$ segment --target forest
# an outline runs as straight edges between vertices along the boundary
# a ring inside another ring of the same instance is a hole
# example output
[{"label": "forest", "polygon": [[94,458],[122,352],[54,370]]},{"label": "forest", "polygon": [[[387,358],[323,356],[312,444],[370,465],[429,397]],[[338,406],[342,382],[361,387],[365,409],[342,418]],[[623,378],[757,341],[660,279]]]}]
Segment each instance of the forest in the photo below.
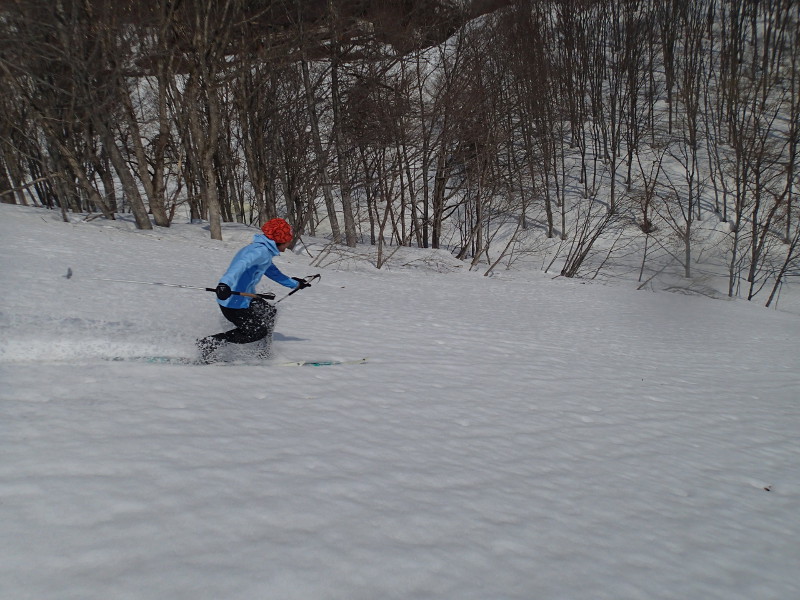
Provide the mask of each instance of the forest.
[{"label": "forest", "polygon": [[[138,228],[168,227],[176,217],[207,222],[212,239],[222,239],[222,222],[256,224],[276,216],[287,217],[299,234],[323,236],[339,247],[374,246],[379,269],[392,247],[445,248],[471,268],[491,269],[534,248],[555,248],[561,276],[583,276],[589,256],[625,252],[623,240],[636,239],[647,257],[655,248],[689,278],[697,254],[708,250],[696,231],[709,222],[720,224],[729,295],[771,303],[785,281],[800,274],[800,208],[797,203],[800,114],[800,3],[789,0],[513,0],[509,1],[155,0],[9,0],[0,4],[0,200],[78,214],[109,219],[131,214]],[[594,261],[591,272],[602,269],[607,260]]]}]

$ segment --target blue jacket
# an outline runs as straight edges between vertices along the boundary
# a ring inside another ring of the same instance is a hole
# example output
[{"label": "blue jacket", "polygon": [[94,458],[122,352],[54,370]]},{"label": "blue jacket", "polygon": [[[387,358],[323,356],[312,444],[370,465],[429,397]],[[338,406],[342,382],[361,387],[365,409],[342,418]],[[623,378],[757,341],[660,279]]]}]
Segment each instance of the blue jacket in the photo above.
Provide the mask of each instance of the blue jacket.
[{"label": "blue jacket", "polygon": [[[238,251],[226,272],[219,281],[228,285],[233,291],[251,293],[255,293],[256,285],[265,275],[274,281],[286,287],[294,289],[300,284],[281,272],[272,262],[274,256],[278,256],[280,253],[275,242],[262,234],[256,234],[252,243]],[[251,298],[234,295],[225,300],[217,300],[220,305],[235,309],[249,307]]]}]

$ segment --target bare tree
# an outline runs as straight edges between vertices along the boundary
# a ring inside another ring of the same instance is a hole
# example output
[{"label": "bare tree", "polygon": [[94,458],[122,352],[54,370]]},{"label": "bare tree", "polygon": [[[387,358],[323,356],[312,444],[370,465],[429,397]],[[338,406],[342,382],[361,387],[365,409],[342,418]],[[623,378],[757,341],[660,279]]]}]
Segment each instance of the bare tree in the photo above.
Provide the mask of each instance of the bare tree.
[{"label": "bare tree", "polygon": [[184,4],[181,12],[175,15],[172,26],[172,32],[178,45],[183,49],[186,73],[180,80],[173,80],[171,91],[186,116],[183,139],[187,154],[192,154],[200,193],[203,200],[202,212],[207,215],[212,239],[222,239],[221,226],[222,211],[214,159],[219,145],[223,118],[221,102],[221,91],[222,79],[229,67],[227,58],[229,43],[234,33],[234,26],[243,21],[242,0],[225,0],[221,2],[204,2]]},{"label": "bare tree", "polygon": [[[91,167],[87,160],[87,142],[92,139],[92,134],[85,126],[89,102],[86,96],[88,66],[81,49],[89,50],[83,35],[75,33],[86,21],[79,6],[68,12],[61,3],[49,7],[37,2],[17,3],[11,11],[6,12],[2,22],[7,40],[0,64],[4,77],[4,83],[14,91],[18,100],[28,106],[31,119],[44,141],[37,157],[50,164],[42,164],[42,170],[65,173],[63,177],[51,183],[56,201],[64,211],[68,208],[80,210],[81,194],[108,218],[113,218],[113,212],[93,185]],[[72,179],[73,187],[67,184]]]},{"label": "bare tree", "polygon": [[[32,151],[27,140],[28,136],[26,132],[31,126],[22,103],[16,95],[12,85],[6,85],[7,93],[0,95],[0,185],[3,196],[0,200],[4,203],[18,203],[22,205],[28,205],[27,197],[32,186],[35,190],[36,183],[45,183],[47,179],[40,179],[35,183],[25,184],[25,154]],[[0,83],[6,78],[0,76]]]}]

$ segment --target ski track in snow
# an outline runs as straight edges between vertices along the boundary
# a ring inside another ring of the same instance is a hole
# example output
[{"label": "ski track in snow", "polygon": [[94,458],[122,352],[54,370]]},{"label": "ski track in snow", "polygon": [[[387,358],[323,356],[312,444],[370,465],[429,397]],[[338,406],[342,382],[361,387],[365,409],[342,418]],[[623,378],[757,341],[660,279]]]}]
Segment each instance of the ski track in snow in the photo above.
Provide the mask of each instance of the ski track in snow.
[{"label": "ski track in snow", "polygon": [[[63,224],[55,212],[0,206],[3,296],[0,305],[0,536],[0,597],[19,599],[375,599],[784,599],[799,597],[800,523],[800,367],[797,350],[800,317],[741,302],[635,291],[635,287],[529,277],[363,270],[323,272],[322,282],[282,303],[276,338],[277,360],[371,357],[369,364],[283,370],[267,366],[174,366],[102,361],[104,355],[191,354],[193,339],[224,327],[210,293],[88,281],[91,276],[212,285],[253,230],[231,225],[224,242],[212,242],[195,225],[148,233],[128,231],[125,224]],[[307,255],[284,255],[279,266],[292,276],[311,272]]]}]

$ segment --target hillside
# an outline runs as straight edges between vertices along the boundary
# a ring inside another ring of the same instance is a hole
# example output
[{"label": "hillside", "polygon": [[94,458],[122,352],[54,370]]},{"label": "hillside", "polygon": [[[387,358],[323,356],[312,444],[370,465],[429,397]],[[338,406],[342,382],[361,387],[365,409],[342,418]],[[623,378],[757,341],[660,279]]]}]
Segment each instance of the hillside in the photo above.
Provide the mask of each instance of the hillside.
[{"label": "hillside", "polygon": [[[223,327],[211,293],[91,279],[111,278],[210,286],[254,229],[229,225],[223,242],[209,240],[201,226],[178,223],[168,230],[136,231],[129,221],[60,222],[54,211],[0,205],[2,276],[0,371],[0,536],[9,542],[0,556],[0,595],[18,599],[344,599],[365,598],[516,599],[786,599],[800,593],[796,575],[800,478],[797,467],[800,317],[744,302],[639,290],[631,282],[554,279],[537,271],[505,271],[492,278],[462,272],[443,255],[420,252],[384,270],[351,259],[315,268],[303,247],[279,260],[288,275],[322,272],[322,281],[281,304],[273,362],[258,366],[179,366],[103,360],[146,353],[192,355],[194,338]],[[278,367],[283,360],[364,358],[368,364],[307,368]]]}]

